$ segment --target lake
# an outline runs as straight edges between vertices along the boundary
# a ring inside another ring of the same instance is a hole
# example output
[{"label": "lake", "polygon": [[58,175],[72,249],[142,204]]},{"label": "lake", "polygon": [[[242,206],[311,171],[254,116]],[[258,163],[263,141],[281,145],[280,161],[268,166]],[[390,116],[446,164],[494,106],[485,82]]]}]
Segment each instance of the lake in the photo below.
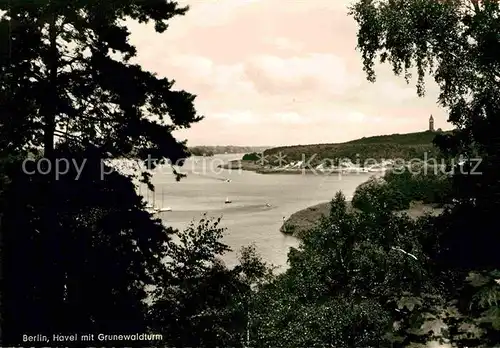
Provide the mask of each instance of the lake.
[{"label": "lake", "polygon": [[[171,207],[172,211],[164,212],[159,214],[166,225],[181,229],[185,228],[190,222],[199,220],[204,212],[210,217],[222,217],[221,223],[227,230],[223,241],[234,250],[223,257],[228,266],[233,266],[237,260],[237,251],[243,246],[255,243],[258,251],[267,262],[285,268],[289,248],[298,246],[298,240],[293,237],[284,235],[279,231],[284,219],[297,211],[313,205],[331,200],[340,189],[351,200],[355,188],[370,177],[374,173],[344,174],[340,175],[260,174],[248,171],[217,169],[218,164],[241,158],[244,154],[228,154],[211,157],[190,157],[180,171],[188,175],[177,183],[170,168],[164,167],[155,171],[152,181],[156,188],[154,198],[157,207]],[[142,186],[139,192],[152,203],[154,195]],[[231,204],[225,204],[226,199],[232,200]]]}]

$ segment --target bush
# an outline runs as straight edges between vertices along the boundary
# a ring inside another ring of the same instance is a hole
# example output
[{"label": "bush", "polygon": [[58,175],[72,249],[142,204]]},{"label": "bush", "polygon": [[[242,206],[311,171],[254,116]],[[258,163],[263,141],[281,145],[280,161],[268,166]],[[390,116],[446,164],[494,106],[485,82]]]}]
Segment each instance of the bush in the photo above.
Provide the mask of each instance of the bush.
[{"label": "bush", "polygon": [[384,179],[372,179],[366,183],[361,185],[356,190],[352,202],[354,207],[363,211],[366,211],[373,208],[381,203],[386,207],[393,210],[400,210],[409,209],[411,201],[420,201],[425,204],[444,204],[448,201],[451,191],[451,180],[445,175],[441,175],[434,173],[423,173],[413,174],[408,169],[401,172],[397,172],[391,171],[385,174]]},{"label": "bush", "polygon": [[253,152],[251,153],[245,154],[242,158],[242,160],[251,161],[258,161],[260,158],[258,154],[259,153]]},{"label": "bush", "polygon": [[280,231],[281,232],[285,234],[292,235],[296,234],[295,233],[297,228],[296,227],[296,226],[288,222],[286,222],[281,226]]},{"label": "bush", "polygon": [[[392,336],[406,334],[405,330],[421,326],[420,313],[413,314],[398,303],[413,301],[409,288],[419,295],[435,289],[434,279],[427,271],[428,265],[419,242],[421,231],[420,225],[406,217],[397,216],[380,205],[374,213],[354,212],[350,211],[343,195],[339,193],[331,202],[329,214],[323,217],[317,226],[303,237],[299,247],[290,251],[288,257],[290,268],[276,279],[272,285],[261,289],[254,298],[254,312],[251,322],[254,347],[383,347],[404,346],[392,341]],[[361,188],[361,192],[371,199],[370,191],[385,188],[382,180],[372,180]]]},{"label": "bush", "polygon": [[406,201],[420,201],[426,204],[444,204],[448,201],[451,191],[451,181],[449,177],[443,174],[431,172],[422,172],[415,174],[411,173],[408,169],[401,173],[389,172],[384,177],[388,186],[404,195]]},{"label": "bush", "polygon": [[353,197],[352,202],[353,207],[362,211],[369,211],[380,205],[391,210],[398,210],[407,209],[410,203],[409,196],[403,192],[396,190],[384,180],[371,179],[370,181],[359,186],[356,190]]}]

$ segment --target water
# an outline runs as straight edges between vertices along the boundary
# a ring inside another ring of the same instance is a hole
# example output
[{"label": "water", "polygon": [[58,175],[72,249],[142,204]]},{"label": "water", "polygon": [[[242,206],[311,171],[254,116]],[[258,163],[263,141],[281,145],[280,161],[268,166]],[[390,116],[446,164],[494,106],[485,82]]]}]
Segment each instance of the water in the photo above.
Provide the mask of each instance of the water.
[{"label": "water", "polygon": [[[373,174],[367,173],[323,176],[319,175],[270,174],[266,175],[247,171],[217,169],[217,165],[236,159],[241,159],[243,154],[217,155],[211,158],[194,157],[187,160],[181,171],[188,175],[177,183],[170,169],[162,168],[153,175],[152,181],[156,188],[155,203],[158,207],[171,207],[172,211],[160,213],[159,215],[166,225],[181,229],[185,228],[191,221],[199,220],[205,211],[209,217],[222,217],[221,226],[228,228],[223,241],[234,250],[223,257],[228,266],[233,266],[237,260],[237,251],[243,246],[255,243],[258,251],[266,261],[281,267],[286,267],[288,248],[298,246],[298,240],[294,237],[283,235],[279,230],[283,222],[283,217],[287,218],[295,212],[316,204],[329,201],[340,189],[349,200],[356,187],[369,178]],[[142,195],[152,201],[153,193],[147,194],[145,187],[141,188]],[[226,197],[231,200],[232,204],[225,204]]]}]

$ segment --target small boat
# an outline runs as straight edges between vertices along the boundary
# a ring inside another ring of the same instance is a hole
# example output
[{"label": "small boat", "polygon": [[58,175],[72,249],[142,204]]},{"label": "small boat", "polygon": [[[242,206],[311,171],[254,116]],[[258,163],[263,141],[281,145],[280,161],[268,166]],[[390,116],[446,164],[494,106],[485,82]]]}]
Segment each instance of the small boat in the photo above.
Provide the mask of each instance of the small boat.
[{"label": "small boat", "polygon": [[172,208],[170,207],[164,207],[166,208],[161,208],[160,207],[159,212],[163,212],[172,211]]},{"label": "small boat", "polygon": [[268,203],[266,203],[266,207],[270,207],[272,206]]},{"label": "small boat", "polygon": [[226,197],[225,204],[233,203],[232,202],[232,201],[228,199],[230,198]]}]

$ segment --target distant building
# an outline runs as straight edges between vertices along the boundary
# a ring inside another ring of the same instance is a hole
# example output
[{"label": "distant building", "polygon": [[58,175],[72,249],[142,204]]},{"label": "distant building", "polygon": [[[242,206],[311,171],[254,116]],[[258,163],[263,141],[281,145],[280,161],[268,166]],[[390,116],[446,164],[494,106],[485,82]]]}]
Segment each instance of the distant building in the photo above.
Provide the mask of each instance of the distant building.
[{"label": "distant building", "polygon": [[429,119],[429,130],[430,132],[434,132],[434,120],[432,114]]}]

